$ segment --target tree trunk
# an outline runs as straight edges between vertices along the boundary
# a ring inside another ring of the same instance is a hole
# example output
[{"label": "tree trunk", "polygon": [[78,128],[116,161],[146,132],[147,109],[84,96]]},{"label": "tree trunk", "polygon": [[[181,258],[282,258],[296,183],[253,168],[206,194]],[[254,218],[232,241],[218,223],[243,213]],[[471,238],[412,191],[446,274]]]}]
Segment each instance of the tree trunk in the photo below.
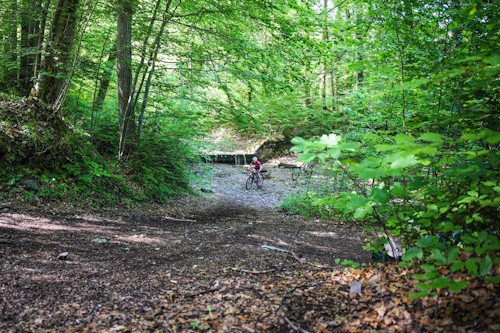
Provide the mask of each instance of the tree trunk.
[{"label": "tree trunk", "polygon": [[306,62],[304,70],[304,86],[305,102],[305,106],[306,108],[310,108],[312,103],[310,93],[310,83],[308,79],[307,72],[308,74],[308,63]]},{"label": "tree trunk", "polygon": [[[321,55],[322,61],[322,69],[321,92],[321,101],[323,110],[327,110],[326,94],[327,78],[326,61],[326,57],[324,53]],[[324,13],[324,19],[322,39],[323,43],[326,45],[328,38],[328,0],[324,0],[324,5],[323,9]]]},{"label": "tree trunk", "polygon": [[28,95],[30,91],[32,79],[34,75],[34,68],[36,60],[36,55],[37,39],[40,26],[40,22],[41,0],[26,0],[22,7],[21,16],[21,53],[19,78],[20,84],[20,93],[23,95]]},{"label": "tree trunk", "polygon": [[108,58],[104,65],[103,74],[99,81],[99,75],[96,79],[96,90],[99,84],[99,88],[97,94],[94,99],[92,110],[91,127],[91,134],[93,137],[93,133],[96,123],[97,114],[99,114],[102,109],[107,92],[109,85],[112,73],[113,67],[115,66],[116,58],[116,40],[111,49]]},{"label": "tree trunk", "polygon": [[[357,28],[355,34],[355,39],[359,41],[359,45],[356,49],[356,63],[357,61],[360,66],[363,59],[363,52],[362,45],[363,45],[362,41],[363,35],[359,31],[360,28]],[[364,73],[362,69],[360,70],[357,65],[356,68],[356,81],[357,91],[361,85],[364,79]],[[358,10],[356,13],[356,19],[357,25],[361,26],[361,22],[362,18]]]},{"label": "tree trunk", "polygon": [[153,74],[155,70],[155,62],[153,61],[151,69],[149,73],[148,78],[146,84],[144,95],[139,118],[138,127],[138,140],[140,140],[141,136],[143,121],[144,115],[148,100],[150,87],[152,79]]},{"label": "tree trunk", "polygon": [[[143,45],[141,53],[141,59],[133,78],[133,83],[131,89],[131,93],[130,102],[127,108],[135,108],[136,103],[140,93],[140,88],[136,94],[137,83],[146,58],[146,54],[148,45],[149,44],[149,40],[156,17],[157,13],[161,0],[158,0],[154,9],[153,15],[152,16],[150,22]],[[166,7],[166,14],[168,11],[172,0],[168,0]],[[147,67],[144,74],[143,73],[143,78],[141,82],[141,88],[144,81],[144,78],[147,72]]]},{"label": "tree trunk", "polygon": [[59,88],[59,92],[57,96],[56,102],[54,104],[54,109],[56,112],[62,109],[63,106],[70,88],[72,79],[76,69],[78,66],[78,61],[81,48],[82,42],[83,37],[89,22],[99,1],[100,0],[96,0],[93,6],[90,1],[88,7],[86,21],[82,25],[79,31],[79,35],[78,42],[76,49],[72,58],[71,68],[65,78],[61,83]]},{"label": "tree trunk", "polygon": [[62,79],[67,72],[67,65],[71,55],[73,44],[78,5],[79,0],[59,0],[53,17],[48,40],[45,50],[45,54],[41,63],[40,70],[34,87],[31,94],[39,98],[43,101],[49,104],[53,104],[58,96],[61,86],[64,81]]},{"label": "tree trunk", "polygon": [[[170,15],[170,7],[173,0],[168,0],[166,6],[163,16],[162,23],[160,30],[158,34],[155,39],[154,46],[154,50],[151,52],[148,64],[151,64],[147,81],[144,94],[143,101],[140,112],[139,119],[137,134],[138,135],[137,139],[139,140],[141,135],[144,113],[147,105],[150,87],[155,69],[155,65],[160,48],[161,42],[161,38],[164,32],[166,26],[169,21],[177,9],[178,5],[173,11]],[[141,80],[141,83],[134,99],[131,107],[134,108],[136,104],[144,82],[145,76],[148,72],[148,68],[147,67]],[[136,80],[134,80],[134,88],[136,83]],[[137,75],[140,73],[137,71]]]},{"label": "tree trunk", "polygon": [[331,94],[332,102],[332,108],[333,110],[337,109],[337,102],[336,104],[337,96],[337,89],[336,85],[337,79],[335,75],[334,77],[334,74],[333,69],[330,73]]},{"label": "tree trunk", "polygon": [[39,28],[37,40],[37,50],[35,62],[34,75],[35,79],[38,76],[42,58],[43,40],[44,42],[46,24],[46,20],[51,0],[45,0],[44,6],[41,12],[40,26]]},{"label": "tree trunk", "polygon": [[406,133],[406,127],[405,106],[405,83],[404,76],[405,78],[404,63],[404,43],[405,42],[401,41],[399,30],[398,22],[399,16],[396,5],[396,2],[394,2],[394,13],[395,27],[399,53],[401,72],[401,83],[402,105],[402,113],[401,111],[402,119],[402,129],[403,133]]},{"label": "tree trunk", "polygon": [[131,51],[131,38],[132,34],[131,30],[133,9],[132,6],[132,0],[120,0],[118,4],[117,31],[117,72],[118,94],[119,120],[119,131],[120,135],[118,155],[118,162],[122,161],[124,154],[130,152],[131,148],[129,136],[135,135],[135,129],[134,108],[127,108],[130,102],[132,82]]},{"label": "tree trunk", "polygon": [[4,55],[6,58],[7,67],[5,70],[5,76],[3,80],[6,86],[5,89],[8,90],[13,89],[17,89],[18,85],[17,64],[18,63],[17,52],[18,41],[17,36],[17,10],[18,12],[17,0],[11,0],[10,6],[7,12],[9,17],[5,18],[5,23],[6,36],[7,40],[4,44]]}]

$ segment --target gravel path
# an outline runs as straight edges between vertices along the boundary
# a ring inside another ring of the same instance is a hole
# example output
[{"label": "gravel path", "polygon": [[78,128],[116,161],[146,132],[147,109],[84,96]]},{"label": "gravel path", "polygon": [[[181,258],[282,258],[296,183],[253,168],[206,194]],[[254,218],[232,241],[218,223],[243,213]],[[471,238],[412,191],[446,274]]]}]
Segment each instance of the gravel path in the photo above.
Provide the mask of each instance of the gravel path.
[{"label": "gravel path", "polygon": [[254,185],[251,190],[246,190],[245,185],[249,173],[244,166],[218,165],[213,165],[213,175],[208,179],[211,184],[208,188],[212,189],[221,200],[231,204],[261,209],[272,209],[280,205],[287,196],[302,193],[307,190],[307,185],[300,179],[294,182],[291,178],[292,169],[288,169],[280,168],[276,165],[264,165],[264,169],[268,171],[264,173],[264,183],[262,189],[258,189]]}]

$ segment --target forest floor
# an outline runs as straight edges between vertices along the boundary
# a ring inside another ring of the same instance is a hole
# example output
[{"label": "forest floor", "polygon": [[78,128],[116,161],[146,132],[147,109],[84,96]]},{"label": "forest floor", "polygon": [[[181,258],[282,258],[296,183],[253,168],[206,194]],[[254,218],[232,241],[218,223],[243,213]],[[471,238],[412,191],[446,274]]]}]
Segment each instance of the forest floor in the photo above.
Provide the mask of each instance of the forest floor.
[{"label": "forest floor", "polygon": [[[310,184],[304,179],[295,182],[291,180],[291,171],[270,163],[263,189],[244,190],[246,174],[242,167],[215,165],[204,185],[216,193],[188,197],[154,209],[91,211],[57,209],[43,210],[12,206],[0,214],[0,332],[43,331],[121,331],[126,332],[149,331],[312,332],[381,330],[386,331],[499,331],[499,287],[473,280],[470,288],[459,294],[442,293],[441,298],[430,297],[414,302],[410,301],[409,294],[415,283],[409,276],[409,272],[394,265],[369,265],[370,255],[362,249],[365,234],[355,225],[317,220],[309,221],[280,212],[276,207],[287,195],[305,191]],[[344,269],[334,265],[337,258],[367,263],[366,269]],[[350,294],[351,285],[358,280],[362,285],[361,293]],[[68,252],[64,261],[57,258],[61,252]]]}]

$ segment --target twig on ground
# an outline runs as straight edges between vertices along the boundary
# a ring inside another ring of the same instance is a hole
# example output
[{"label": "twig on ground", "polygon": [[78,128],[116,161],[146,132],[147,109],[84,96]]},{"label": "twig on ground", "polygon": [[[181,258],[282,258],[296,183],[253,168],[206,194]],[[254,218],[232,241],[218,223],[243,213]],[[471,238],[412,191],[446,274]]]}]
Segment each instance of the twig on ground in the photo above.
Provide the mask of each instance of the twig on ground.
[{"label": "twig on ground", "polygon": [[291,242],[290,243],[286,253],[285,257],[281,266],[278,272],[281,272],[283,269],[289,254],[290,254],[291,251],[290,251],[301,229],[302,225],[299,225],[295,234]]},{"label": "twig on ground", "polygon": [[265,274],[270,273],[275,271],[275,269],[266,270],[260,271],[252,270],[248,270],[236,268],[233,267],[232,270],[235,271],[246,273],[255,274]]},{"label": "twig on ground", "polygon": [[276,251],[286,253],[287,253],[290,251],[282,249],[277,247],[266,245],[262,245],[261,247],[268,250]]},{"label": "twig on ground", "polygon": [[305,333],[309,333],[309,331],[303,329],[296,325],[290,320],[285,316],[283,314],[282,317],[291,327],[293,329],[299,332]]},{"label": "twig on ground", "polygon": [[304,258],[299,258],[296,253],[295,254],[292,250],[290,253],[294,259],[304,264],[314,267],[322,269],[330,269],[331,267],[323,265],[305,261]]},{"label": "twig on ground", "polygon": [[181,296],[184,298],[190,298],[205,294],[217,291],[221,288],[218,287],[214,287],[212,288],[198,292]]}]

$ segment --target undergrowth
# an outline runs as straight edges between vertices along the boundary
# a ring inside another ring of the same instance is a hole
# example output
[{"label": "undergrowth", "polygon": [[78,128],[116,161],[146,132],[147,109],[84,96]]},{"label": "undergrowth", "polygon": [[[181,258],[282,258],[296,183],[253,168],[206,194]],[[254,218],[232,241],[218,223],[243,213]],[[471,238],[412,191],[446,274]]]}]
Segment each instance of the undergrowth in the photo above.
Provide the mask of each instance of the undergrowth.
[{"label": "undergrowth", "polygon": [[[85,131],[72,129],[61,117],[35,99],[22,99],[16,101],[0,102],[0,192],[2,197],[34,204],[41,202],[67,201],[76,206],[128,205],[149,201],[158,202],[166,202],[171,196],[187,191],[189,183],[189,171],[186,166],[191,153],[188,146],[178,139],[170,138],[166,133],[160,140],[146,132],[142,141],[132,154],[118,166],[114,152],[109,149],[110,129],[97,131],[92,137]],[[35,188],[24,186],[27,180],[35,184]]]}]

